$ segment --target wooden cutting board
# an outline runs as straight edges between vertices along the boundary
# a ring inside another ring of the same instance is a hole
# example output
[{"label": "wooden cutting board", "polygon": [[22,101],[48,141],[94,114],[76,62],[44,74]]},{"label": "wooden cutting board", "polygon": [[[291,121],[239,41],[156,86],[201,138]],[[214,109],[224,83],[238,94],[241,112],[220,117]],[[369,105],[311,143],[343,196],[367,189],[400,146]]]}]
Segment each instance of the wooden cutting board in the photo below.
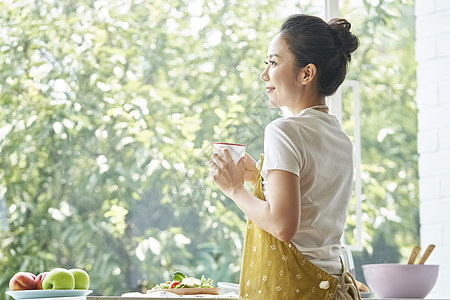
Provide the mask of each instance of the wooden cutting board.
[{"label": "wooden cutting board", "polygon": [[179,295],[191,295],[204,294],[219,295],[220,289],[220,288],[215,287],[217,288],[188,288],[168,289],[161,289],[149,290],[148,289],[147,294],[155,292],[162,291],[173,293]]}]

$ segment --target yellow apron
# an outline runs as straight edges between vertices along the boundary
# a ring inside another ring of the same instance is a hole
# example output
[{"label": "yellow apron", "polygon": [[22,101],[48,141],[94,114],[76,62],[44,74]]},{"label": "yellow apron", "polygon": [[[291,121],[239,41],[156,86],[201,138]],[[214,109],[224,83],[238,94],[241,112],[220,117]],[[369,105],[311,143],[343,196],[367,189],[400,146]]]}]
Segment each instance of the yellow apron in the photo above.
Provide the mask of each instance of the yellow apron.
[{"label": "yellow apron", "polygon": [[[305,258],[291,242],[282,242],[267,232],[255,225],[249,218],[247,224],[239,291],[240,298],[246,300],[256,300],[261,299],[265,300],[278,299],[288,300],[293,299],[305,300],[326,299],[360,299],[354,280],[345,269],[340,280],[315,265]],[[265,202],[262,190],[262,179],[259,174],[252,194]],[[260,167],[264,158],[262,153]]]}]

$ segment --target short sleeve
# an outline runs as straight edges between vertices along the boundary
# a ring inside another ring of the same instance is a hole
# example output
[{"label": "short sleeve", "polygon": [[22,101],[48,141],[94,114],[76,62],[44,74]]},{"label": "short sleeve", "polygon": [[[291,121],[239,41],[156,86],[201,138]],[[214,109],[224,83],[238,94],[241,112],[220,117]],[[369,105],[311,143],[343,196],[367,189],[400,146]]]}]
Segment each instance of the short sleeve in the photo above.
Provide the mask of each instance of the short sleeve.
[{"label": "short sleeve", "polygon": [[301,144],[300,130],[296,123],[285,119],[279,119],[272,122],[266,127],[264,135],[264,161],[261,174],[263,178],[267,179],[268,170],[273,170],[275,169],[287,171],[293,173],[298,176],[300,176],[301,164],[301,157],[299,147]]}]

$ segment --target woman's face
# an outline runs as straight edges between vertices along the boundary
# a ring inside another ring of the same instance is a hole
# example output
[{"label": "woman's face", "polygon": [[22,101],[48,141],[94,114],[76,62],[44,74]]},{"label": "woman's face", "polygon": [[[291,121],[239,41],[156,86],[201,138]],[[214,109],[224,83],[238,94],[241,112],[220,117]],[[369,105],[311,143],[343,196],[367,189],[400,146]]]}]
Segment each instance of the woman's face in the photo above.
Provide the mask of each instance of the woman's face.
[{"label": "woman's face", "polygon": [[295,64],[293,55],[289,49],[281,33],[278,33],[272,40],[269,46],[267,54],[267,66],[259,77],[266,82],[266,88],[269,99],[269,105],[272,107],[277,107],[286,106],[290,109],[301,98],[301,85],[296,76]]}]

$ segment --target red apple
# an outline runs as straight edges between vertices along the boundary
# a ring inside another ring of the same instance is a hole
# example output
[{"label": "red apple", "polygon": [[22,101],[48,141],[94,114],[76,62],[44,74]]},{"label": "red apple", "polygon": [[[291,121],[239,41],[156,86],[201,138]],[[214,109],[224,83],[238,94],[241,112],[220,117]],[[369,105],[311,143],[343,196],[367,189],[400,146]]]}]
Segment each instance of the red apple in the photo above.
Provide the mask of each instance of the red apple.
[{"label": "red apple", "polygon": [[36,289],[40,290],[44,289],[42,287],[42,282],[47,274],[48,274],[48,272],[44,272],[39,274],[38,274],[35,279],[34,281],[35,283]]},{"label": "red apple", "polygon": [[9,283],[9,287],[11,291],[24,290],[33,290],[36,288],[35,281],[36,276],[33,274],[29,272],[18,272],[11,278]]}]

